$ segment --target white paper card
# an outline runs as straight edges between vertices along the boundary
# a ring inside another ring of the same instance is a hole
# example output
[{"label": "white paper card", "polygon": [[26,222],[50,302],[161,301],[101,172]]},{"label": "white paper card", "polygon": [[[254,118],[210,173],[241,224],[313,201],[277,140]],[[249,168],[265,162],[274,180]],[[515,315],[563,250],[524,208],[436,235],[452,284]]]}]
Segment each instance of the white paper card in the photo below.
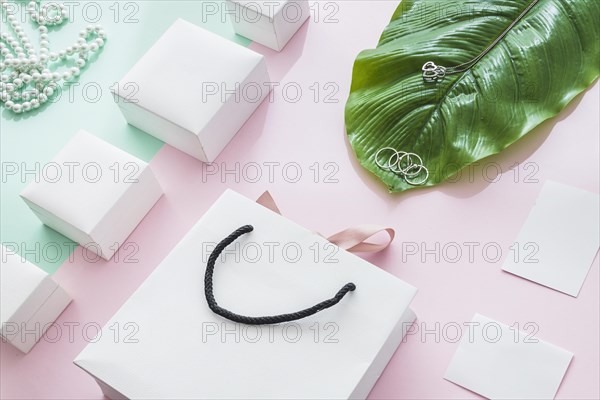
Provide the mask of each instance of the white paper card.
[{"label": "white paper card", "polygon": [[517,238],[516,242],[521,250],[519,256],[508,256],[504,264],[503,270],[562,292],[576,297],[579,293],[600,245],[600,197],[596,194],[552,181],[547,181]]},{"label": "white paper card", "polygon": [[553,399],[558,389],[573,356],[570,352],[517,330],[476,313],[471,322],[469,333],[465,333],[446,373],[443,378],[490,399]]},{"label": "white paper card", "polygon": [[[97,342],[89,344],[74,362],[96,378],[109,398],[178,399],[286,399],[365,398],[402,340],[404,331],[414,318],[408,307],[416,292],[415,288],[360,258],[337,248],[320,236],[232,191],[226,191],[106,325]],[[233,323],[218,316],[208,308],[204,294],[204,276],[207,258],[215,245],[241,226],[251,224],[254,230],[238,239],[226,249],[215,266],[214,293],[221,306],[240,314],[258,316],[294,312],[330,298],[346,283],[353,282],[358,287],[335,306],[304,319],[287,324],[255,326]],[[127,340],[114,341],[110,336],[110,326],[127,325],[136,332]]]}]

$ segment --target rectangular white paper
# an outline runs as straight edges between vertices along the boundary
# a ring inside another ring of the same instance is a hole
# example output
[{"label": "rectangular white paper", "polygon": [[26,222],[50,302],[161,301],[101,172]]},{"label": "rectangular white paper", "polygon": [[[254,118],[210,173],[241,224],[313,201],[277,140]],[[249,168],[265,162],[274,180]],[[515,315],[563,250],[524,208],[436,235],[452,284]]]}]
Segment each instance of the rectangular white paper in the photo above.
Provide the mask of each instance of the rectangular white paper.
[{"label": "rectangular white paper", "polygon": [[[107,398],[180,399],[286,399],[365,398],[400,343],[407,327],[415,318],[408,306],[416,292],[415,288],[360,258],[336,247],[320,236],[234,192],[227,190],[105,326],[97,342],[89,344],[74,362],[97,379]],[[219,305],[239,314],[257,316],[294,312],[330,298],[346,283],[353,282],[357,288],[333,307],[307,318],[287,324],[252,326],[230,322],[213,313],[207,305],[204,292],[204,277],[207,258],[211,248],[238,228],[250,223],[255,229],[238,239],[227,248],[215,265],[214,293]],[[129,333],[136,332],[127,340],[113,340],[111,328],[126,325]]]},{"label": "rectangular white paper", "polygon": [[573,354],[561,348],[538,339],[525,332],[520,331],[476,313],[471,322],[469,333],[465,333],[446,373],[444,378],[454,383],[490,399],[553,399],[571,361]]},{"label": "rectangular white paper", "polygon": [[516,243],[520,250],[518,256],[508,256],[504,263],[503,270],[575,297],[578,295],[587,275],[600,245],[600,197],[596,194],[552,181],[547,181],[541,191],[535,204],[519,234]]}]

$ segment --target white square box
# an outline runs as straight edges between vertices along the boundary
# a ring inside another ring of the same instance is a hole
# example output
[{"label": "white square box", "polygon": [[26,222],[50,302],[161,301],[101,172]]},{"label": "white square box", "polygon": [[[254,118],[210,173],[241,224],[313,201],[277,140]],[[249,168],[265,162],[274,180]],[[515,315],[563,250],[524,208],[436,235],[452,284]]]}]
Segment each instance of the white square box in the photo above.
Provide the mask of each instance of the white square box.
[{"label": "white square box", "polygon": [[83,130],[78,132],[53,160],[41,167],[35,182],[30,183],[21,193],[22,198],[43,223],[105,259],[109,260],[162,195],[162,190],[151,169],[147,163],[104,141]]},{"label": "white square box", "polygon": [[46,331],[67,306],[71,300],[67,293],[45,272],[29,262],[10,249],[1,246],[0,275],[0,319],[2,340],[9,343],[24,353],[28,353]]},{"label": "white square box", "polygon": [[179,18],[118,83],[113,92],[124,116],[130,124],[160,139],[174,147],[204,162],[212,162],[225,147],[270,92],[269,78],[265,61],[262,55]]},{"label": "white square box", "polygon": [[226,0],[235,7],[235,12],[231,16],[232,25],[238,34],[277,51],[281,51],[293,36],[310,16],[308,0],[302,0]]},{"label": "white square box", "polygon": [[[103,328],[98,341],[87,346],[73,361],[96,379],[107,397],[114,399],[240,399],[324,399],[365,398],[381,374],[415,317],[409,306],[416,292],[415,288],[364,260],[333,245],[320,236],[230,190],[224,193]],[[240,314],[255,316],[280,314],[300,310],[331,297],[347,282],[355,283],[356,290],[349,293],[336,305],[304,319],[276,325],[243,325],[226,320],[210,311],[204,295],[204,277],[207,259],[215,245],[236,229],[250,223],[255,230],[239,238],[226,249],[215,266],[213,286],[220,305]],[[136,332],[127,340],[114,341],[105,331],[115,324],[127,324],[130,332]]]}]

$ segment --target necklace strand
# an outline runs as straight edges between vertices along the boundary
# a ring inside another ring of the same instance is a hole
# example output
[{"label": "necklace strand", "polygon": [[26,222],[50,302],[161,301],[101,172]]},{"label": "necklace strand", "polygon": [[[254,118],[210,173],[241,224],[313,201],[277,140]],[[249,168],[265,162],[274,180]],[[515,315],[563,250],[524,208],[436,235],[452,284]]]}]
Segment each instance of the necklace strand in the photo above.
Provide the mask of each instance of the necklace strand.
[{"label": "necklace strand", "polygon": [[[0,52],[2,56],[0,63],[0,100],[6,108],[17,114],[34,110],[46,103],[59,87],[59,82],[72,80],[80,74],[82,69],[86,64],[90,54],[96,52],[105,45],[106,34],[100,25],[90,25],[79,33],[79,37],[74,44],[58,52],[50,52],[50,47],[47,25],[60,25],[68,18],[64,4],[51,3],[38,7],[39,0],[30,2],[27,7],[28,14],[33,21],[38,24],[39,39],[39,52],[36,51],[15,15],[8,10],[8,4],[7,0],[1,0],[2,9],[11,28],[14,33],[4,32],[0,33]],[[75,66],[64,69],[62,73],[52,69],[50,64],[61,63],[76,57]],[[50,8],[51,4],[59,9],[52,14]]]},{"label": "necklace strand", "polygon": [[429,61],[424,64],[422,68],[423,73],[422,73],[424,81],[429,82],[436,82],[442,80],[447,75],[455,74],[464,72],[471,68],[491,51],[514,27],[517,23],[521,21],[526,14],[540,1],[538,0],[533,0],[513,22],[480,54],[476,57],[464,63],[451,67],[447,67],[436,65],[433,61]]}]

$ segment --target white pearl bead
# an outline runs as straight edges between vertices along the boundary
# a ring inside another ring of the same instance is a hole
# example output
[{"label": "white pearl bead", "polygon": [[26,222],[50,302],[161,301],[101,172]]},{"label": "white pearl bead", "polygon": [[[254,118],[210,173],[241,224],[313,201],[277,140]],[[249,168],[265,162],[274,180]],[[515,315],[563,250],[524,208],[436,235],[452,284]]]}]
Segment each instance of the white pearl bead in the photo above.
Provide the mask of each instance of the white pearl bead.
[{"label": "white pearl bead", "polygon": [[86,65],[86,61],[84,59],[80,58],[76,60],[76,65],[81,68],[85,66]]},{"label": "white pearl bead", "polygon": [[92,52],[96,52],[99,48],[97,44],[95,43],[93,43],[89,45],[89,50]]},{"label": "white pearl bead", "polygon": [[22,111],[22,107],[21,104],[15,104],[12,106],[12,110],[16,113],[20,113]]},{"label": "white pearl bead", "polygon": [[12,109],[13,106],[14,108],[14,102],[10,100],[8,100],[7,102],[6,100],[5,107],[8,109]]},{"label": "white pearl bead", "polygon": [[39,108],[40,104],[38,99],[33,99],[30,101],[31,105],[34,109]]},{"label": "white pearl bead", "polygon": [[80,73],[80,69],[76,67],[72,67],[70,70],[73,76],[78,76]]},{"label": "white pearl bead", "polygon": [[42,93],[38,95],[38,99],[40,103],[41,104],[45,103],[48,99],[47,95],[46,95],[43,93]]},{"label": "white pearl bead", "polygon": [[35,82],[39,81],[42,77],[40,73],[36,72],[35,72],[31,75],[34,82]]},{"label": "white pearl bead", "polygon": [[54,52],[50,52],[49,55],[49,59],[52,61],[56,61],[58,58],[58,54]]},{"label": "white pearl bead", "polygon": [[25,101],[24,103],[23,101],[22,108],[23,106],[23,111],[25,111],[25,112],[30,110],[31,108],[31,103],[27,101]]},{"label": "white pearl bead", "polygon": [[44,81],[48,81],[52,78],[51,74],[47,73],[45,73],[45,72],[41,74],[41,79]]},{"label": "white pearl bead", "polygon": [[47,27],[43,26],[40,26],[38,29],[40,33],[45,34],[43,33],[48,33],[48,31]]},{"label": "white pearl bead", "polygon": [[13,80],[13,84],[14,84],[16,88],[19,88],[23,83],[22,79],[21,79],[18,78]]},{"label": "white pearl bead", "polygon": [[69,71],[62,73],[62,79],[65,80],[65,81],[70,79],[71,77],[71,72]]},{"label": "white pearl bead", "polygon": [[53,95],[54,91],[51,87],[47,87],[45,88],[44,89],[44,94],[49,97]]},{"label": "white pearl bead", "polygon": [[61,74],[57,72],[53,72],[52,75],[52,80],[57,81],[61,79]]}]

